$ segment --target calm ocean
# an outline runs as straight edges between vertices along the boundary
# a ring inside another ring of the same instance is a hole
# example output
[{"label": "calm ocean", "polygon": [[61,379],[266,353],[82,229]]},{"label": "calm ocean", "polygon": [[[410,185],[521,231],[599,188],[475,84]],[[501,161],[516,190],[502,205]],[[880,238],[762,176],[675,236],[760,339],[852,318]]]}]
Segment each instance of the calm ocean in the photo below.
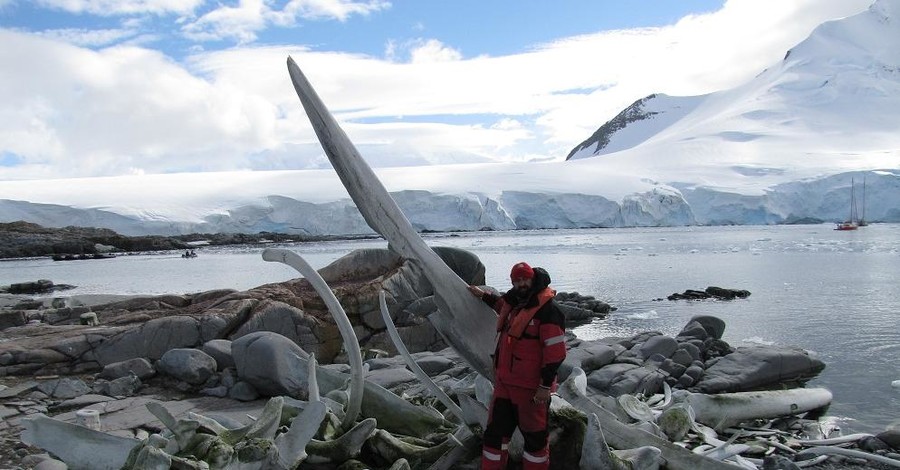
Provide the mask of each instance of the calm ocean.
[{"label": "calm ocean", "polygon": [[[607,318],[574,329],[583,338],[630,335],[640,331],[653,330],[674,336],[693,315],[715,315],[727,322],[724,339],[732,345],[769,344],[797,346],[816,352],[828,367],[808,385],[827,387],[835,396],[828,415],[847,432],[877,432],[892,424],[900,424],[900,389],[890,386],[900,373],[900,224],[876,224],[851,232],[837,232],[831,224],[806,226],[748,226],[525,231],[427,235],[429,245],[461,247],[476,253],[486,266],[488,284],[505,290],[509,266],[520,260],[548,269],[557,290],[592,295],[619,308]],[[200,248],[198,258],[182,259],[179,253],[122,256],[105,260],[54,262],[48,259],[0,261],[0,285],[40,279],[79,286],[61,295],[188,293],[220,288],[246,289],[296,277],[296,272],[283,265],[261,261],[261,247]],[[381,239],[281,245],[301,253],[313,267],[321,267],[356,248],[387,246]],[[696,302],[656,300],[687,289],[703,289],[711,285],[748,290],[753,294],[745,300]]]}]

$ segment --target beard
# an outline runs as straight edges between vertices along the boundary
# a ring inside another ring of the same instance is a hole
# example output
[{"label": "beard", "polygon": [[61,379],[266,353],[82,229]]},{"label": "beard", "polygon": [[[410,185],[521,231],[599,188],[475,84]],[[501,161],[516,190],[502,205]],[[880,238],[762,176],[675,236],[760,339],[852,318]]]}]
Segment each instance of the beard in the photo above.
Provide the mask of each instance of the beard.
[{"label": "beard", "polygon": [[531,292],[531,288],[522,286],[524,287],[514,287],[509,291],[513,298],[515,299],[516,303],[523,303],[529,299]]}]

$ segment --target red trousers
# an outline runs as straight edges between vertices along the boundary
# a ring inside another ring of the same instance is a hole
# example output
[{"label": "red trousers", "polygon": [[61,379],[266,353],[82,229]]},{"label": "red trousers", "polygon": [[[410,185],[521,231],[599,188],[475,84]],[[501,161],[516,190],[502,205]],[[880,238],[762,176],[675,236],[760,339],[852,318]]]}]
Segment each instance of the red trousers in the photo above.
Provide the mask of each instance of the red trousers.
[{"label": "red trousers", "polygon": [[536,403],[532,401],[537,390],[504,385],[497,381],[494,389],[494,393],[489,413],[489,421],[483,439],[482,470],[504,470],[508,456],[507,445],[517,426],[524,437],[523,470],[544,470],[549,468],[548,419],[549,403]]}]

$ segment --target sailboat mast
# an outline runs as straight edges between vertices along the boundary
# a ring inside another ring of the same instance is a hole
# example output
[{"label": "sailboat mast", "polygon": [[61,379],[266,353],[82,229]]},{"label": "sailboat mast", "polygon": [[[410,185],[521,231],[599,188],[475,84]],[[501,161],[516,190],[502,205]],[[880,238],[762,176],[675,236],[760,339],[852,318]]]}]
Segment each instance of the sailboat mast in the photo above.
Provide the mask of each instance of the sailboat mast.
[{"label": "sailboat mast", "polygon": [[864,225],[865,223],[865,218],[866,202],[865,204],[866,189],[865,174],[864,177],[863,182],[862,203],[862,214],[860,220],[860,225]]}]

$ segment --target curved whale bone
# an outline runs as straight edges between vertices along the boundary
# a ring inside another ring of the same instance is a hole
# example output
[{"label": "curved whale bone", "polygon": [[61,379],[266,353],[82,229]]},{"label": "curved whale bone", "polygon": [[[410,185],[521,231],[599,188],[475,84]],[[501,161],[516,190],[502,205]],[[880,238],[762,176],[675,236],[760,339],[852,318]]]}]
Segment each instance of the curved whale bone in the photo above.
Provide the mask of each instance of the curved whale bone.
[{"label": "curved whale bone", "polygon": [[667,468],[671,470],[732,470],[738,467],[700,455],[694,454],[686,449],[654,435],[631,427],[616,419],[615,415],[592,400],[586,393],[586,376],[583,370],[579,368],[574,368],[567,379],[560,385],[558,393],[574,407],[589,416],[592,412],[597,415],[598,421],[604,430],[604,436],[609,444],[616,449],[632,449],[647,446],[655,447],[660,450],[662,457],[666,462]]},{"label": "curved whale bone", "polygon": [[725,393],[713,395],[686,392],[682,394],[680,399],[692,406],[697,421],[717,429],[723,429],[750,420],[762,418],[773,418],[797,415],[825,407],[831,403],[832,393],[825,388],[805,388],[784,390]]},{"label": "curved whale bone", "polygon": [[496,313],[469,293],[465,282],[444,263],[419,235],[336,121],[292,58],[288,57],[287,66],[293,85],[324,151],[352,199],[369,226],[387,240],[391,249],[420,268],[434,290],[438,311],[428,317],[447,344],[451,345],[464,360],[483,376],[491,378],[493,373],[490,357],[493,345]]},{"label": "curved whale bone", "polygon": [[430,446],[424,446],[407,442],[392,435],[384,430],[378,429],[369,441],[369,443],[376,452],[378,454],[387,461],[395,461],[403,457],[408,461],[417,463],[426,462],[434,462],[447,452],[455,447],[463,445],[452,434],[448,434],[445,440],[438,444]]},{"label": "curved whale bone", "polygon": [[377,422],[374,418],[366,418],[359,422],[354,427],[337,438],[325,441],[313,439],[307,444],[306,449],[309,454],[308,462],[312,464],[329,463],[341,463],[355,458],[359,455],[364,444],[376,432]]},{"label": "curved whale bone", "polygon": [[440,388],[433,381],[415,361],[406,347],[391,317],[387,306],[385,293],[383,290],[379,292],[379,304],[382,317],[391,340],[409,368],[416,376],[419,380],[452,414],[458,418],[460,422],[465,422],[465,417],[459,406]]},{"label": "curved whale bone", "polygon": [[323,278],[297,253],[284,249],[270,249],[263,250],[262,256],[264,260],[283,263],[294,268],[304,276],[323,300],[334,319],[341,334],[351,368],[350,383],[350,399],[342,426],[345,431],[353,426],[360,412],[364,390],[364,382],[362,368],[362,358],[358,340],[348,317],[338,300]]},{"label": "curved whale bone", "polygon": [[665,409],[671,405],[673,400],[672,391],[671,386],[667,382],[663,382],[663,386],[664,390],[663,394],[657,394],[652,397],[647,402],[648,406],[649,406],[654,410],[661,410]]},{"label": "curved whale bone", "polygon": [[855,458],[860,458],[872,461],[895,468],[900,468],[900,461],[890,458],[862,451],[837,447],[824,446],[805,449],[797,454],[798,460],[809,455],[838,455]]}]

